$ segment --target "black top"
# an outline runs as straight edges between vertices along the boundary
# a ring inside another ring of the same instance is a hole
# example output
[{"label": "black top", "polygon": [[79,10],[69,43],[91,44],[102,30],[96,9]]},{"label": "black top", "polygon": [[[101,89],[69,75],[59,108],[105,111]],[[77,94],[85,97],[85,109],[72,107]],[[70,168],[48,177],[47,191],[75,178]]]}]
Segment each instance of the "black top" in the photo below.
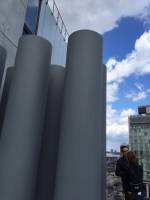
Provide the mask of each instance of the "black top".
[{"label": "black top", "polygon": [[133,163],[129,164],[129,163],[125,157],[120,158],[117,162],[116,168],[116,172],[115,172],[117,176],[120,176],[122,180],[123,188],[124,191],[132,191],[132,189],[131,185],[133,184],[142,183],[143,179],[143,170],[142,166],[141,166],[137,163]]},{"label": "black top", "polygon": [[126,158],[127,157],[121,157],[117,162],[115,174],[118,176],[120,176],[122,180],[123,190],[126,191],[127,191],[127,184],[128,186],[126,178],[126,173],[129,167],[129,164]]}]

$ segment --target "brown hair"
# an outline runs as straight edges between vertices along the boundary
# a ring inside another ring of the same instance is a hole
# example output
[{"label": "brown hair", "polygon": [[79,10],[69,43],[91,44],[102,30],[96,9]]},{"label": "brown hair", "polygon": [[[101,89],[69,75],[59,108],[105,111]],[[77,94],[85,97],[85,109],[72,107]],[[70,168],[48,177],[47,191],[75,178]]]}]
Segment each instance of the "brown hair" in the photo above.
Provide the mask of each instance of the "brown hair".
[{"label": "brown hair", "polygon": [[123,148],[128,148],[129,150],[129,145],[125,144],[122,144],[120,147],[120,152],[124,151],[123,150]]},{"label": "brown hair", "polygon": [[131,163],[137,163],[137,159],[133,151],[129,151],[127,154],[127,158],[130,164]]}]

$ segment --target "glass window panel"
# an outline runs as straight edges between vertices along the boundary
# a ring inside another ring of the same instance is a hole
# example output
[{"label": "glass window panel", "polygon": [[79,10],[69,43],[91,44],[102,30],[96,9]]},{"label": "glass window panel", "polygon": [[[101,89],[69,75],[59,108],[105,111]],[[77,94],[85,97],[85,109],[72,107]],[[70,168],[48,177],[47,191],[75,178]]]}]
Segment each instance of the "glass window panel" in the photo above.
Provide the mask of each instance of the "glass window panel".
[{"label": "glass window panel", "polygon": [[28,5],[27,7],[25,21],[25,25],[29,31],[30,32],[34,34],[36,29],[36,25],[38,13],[39,0],[28,0]]}]

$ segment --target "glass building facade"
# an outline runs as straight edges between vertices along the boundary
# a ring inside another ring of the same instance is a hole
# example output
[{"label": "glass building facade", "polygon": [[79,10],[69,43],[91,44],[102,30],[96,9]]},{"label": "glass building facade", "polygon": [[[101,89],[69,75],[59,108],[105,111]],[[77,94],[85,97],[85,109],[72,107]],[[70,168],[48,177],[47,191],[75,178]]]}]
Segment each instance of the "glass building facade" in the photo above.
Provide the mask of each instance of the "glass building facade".
[{"label": "glass building facade", "polygon": [[67,30],[60,13],[54,0],[26,0],[8,1],[2,0],[0,7],[0,46],[6,49],[7,55],[4,69],[1,76],[3,76],[1,83],[0,94],[0,99],[2,94],[4,81],[6,75],[7,67],[14,65],[19,38],[24,34],[37,34],[37,35],[47,39],[52,45],[52,53],[51,64],[62,65],[60,66],[65,66],[66,60],[67,42],[68,34]]},{"label": "glass building facade", "polygon": [[139,164],[143,165],[144,175],[144,180],[146,181],[150,181],[150,115],[146,114],[144,115],[140,115],[130,116],[129,119],[129,141],[132,152],[133,150],[138,158]]},{"label": "glass building facade", "polygon": [[52,45],[52,54],[51,63],[53,64],[65,66],[66,59],[67,43],[68,34],[67,30],[60,13],[54,0],[28,0],[28,5],[27,5],[25,21],[24,25],[23,34],[36,34],[39,36],[43,37],[49,41]]},{"label": "glass building facade", "polygon": [[39,4],[39,0],[28,0],[27,8],[26,11],[26,15],[25,20],[23,33],[26,34],[35,34],[36,28],[37,19],[38,15]]},{"label": "glass building facade", "polygon": [[[24,0],[10,1],[2,0],[0,4],[0,46],[6,49],[7,53],[6,62],[3,77],[2,86],[4,81],[6,71],[8,66],[14,66],[14,64],[19,38],[24,34],[33,34],[37,33],[38,35],[45,38],[52,44],[53,50],[51,63],[65,66],[66,58],[67,41],[68,35],[65,25],[63,21],[60,13],[54,0]],[[0,89],[0,95],[2,90]]]}]

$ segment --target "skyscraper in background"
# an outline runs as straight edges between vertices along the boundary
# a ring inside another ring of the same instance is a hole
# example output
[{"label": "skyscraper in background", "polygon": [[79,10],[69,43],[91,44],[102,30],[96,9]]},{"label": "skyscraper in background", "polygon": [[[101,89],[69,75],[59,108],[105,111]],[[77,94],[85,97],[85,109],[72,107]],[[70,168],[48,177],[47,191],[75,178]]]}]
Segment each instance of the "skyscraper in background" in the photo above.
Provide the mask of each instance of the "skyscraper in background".
[{"label": "skyscraper in background", "polygon": [[140,163],[143,167],[144,174],[143,175],[143,179],[146,186],[147,199],[150,195],[150,160],[149,162],[150,154],[150,106],[139,106],[138,109],[138,114],[136,115],[129,116],[129,142],[131,150],[135,152],[137,159],[138,157],[139,165]]},{"label": "skyscraper in background", "polygon": [[143,165],[144,173],[144,181],[146,181],[150,182],[150,159],[149,161],[150,155],[150,106],[141,106],[139,107],[138,108],[138,114],[129,117],[129,141],[131,149],[132,150],[134,151],[138,159],[139,163]]}]

